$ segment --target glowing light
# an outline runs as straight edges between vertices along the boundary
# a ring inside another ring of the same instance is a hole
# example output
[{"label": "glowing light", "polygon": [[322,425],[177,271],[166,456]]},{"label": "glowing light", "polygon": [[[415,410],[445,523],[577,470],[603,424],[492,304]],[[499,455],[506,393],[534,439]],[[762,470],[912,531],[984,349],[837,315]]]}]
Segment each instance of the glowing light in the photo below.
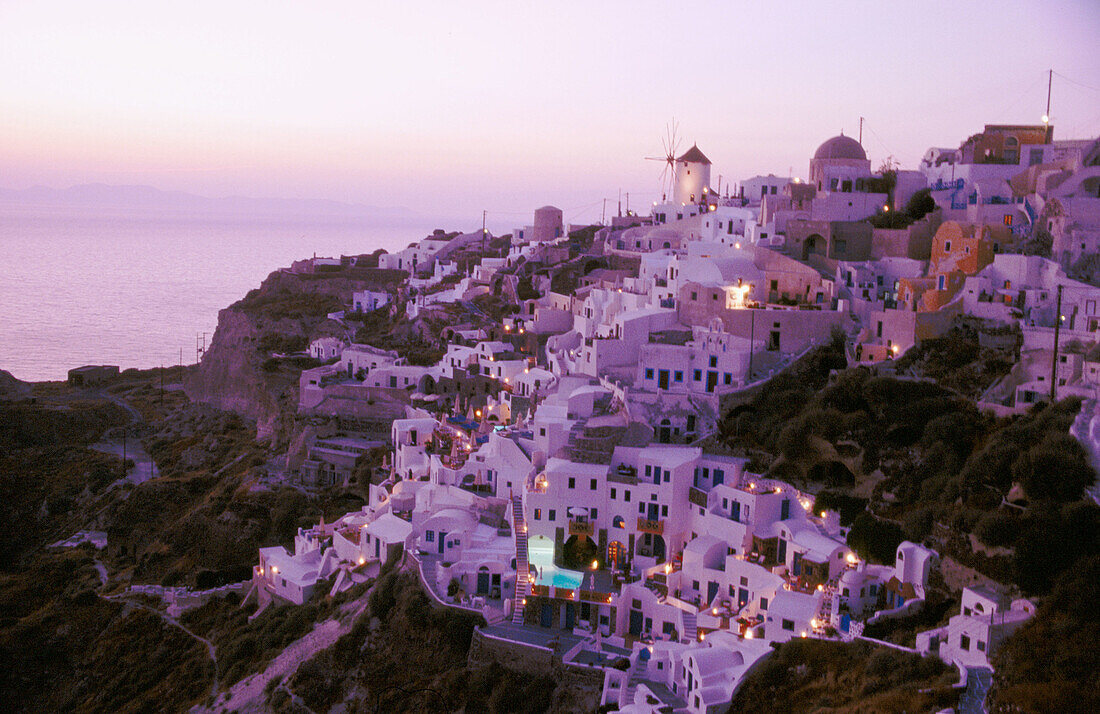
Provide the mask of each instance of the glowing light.
[{"label": "glowing light", "polygon": [[846,557],[847,562],[850,564],[854,564],[858,562],[857,556],[853,553],[849,552]]},{"label": "glowing light", "polygon": [[665,571],[666,575],[671,573],[672,571],[672,564],[670,563],[666,563],[665,567]]},{"label": "glowing light", "polygon": [[522,601],[522,605],[524,605],[524,607],[527,603],[527,601],[525,597]]},{"label": "glowing light", "polygon": [[807,633],[806,631],[802,631],[800,636],[803,638],[805,638],[807,637]]},{"label": "glowing light", "polygon": [[823,591],[823,586],[822,584],[818,584],[817,589],[819,591]]},{"label": "glowing light", "polygon": [[801,181],[800,177],[796,177],[792,180],[795,184],[799,184]]},{"label": "glowing light", "polygon": [[705,633],[700,633],[699,636],[699,640],[701,641],[705,641]]},{"label": "glowing light", "polygon": [[271,570],[273,574],[277,574],[279,571],[277,567],[278,566],[272,566]]},{"label": "glowing light", "polygon": [[712,615],[717,616],[718,614],[718,609],[716,608],[712,608]]},{"label": "glowing light", "polygon": [[591,569],[595,571],[596,570],[598,569],[598,564],[599,566],[598,560],[593,560],[591,565]]},{"label": "glowing light", "polygon": [[890,209],[889,205],[883,205],[883,212],[887,212],[887,214],[890,210]]},{"label": "glowing light", "polygon": [[521,327],[518,332],[520,333],[518,334],[525,334],[525,329]]},{"label": "glowing light", "polygon": [[810,622],[811,626],[814,628],[816,628],[820,626],[820,621],[816,618],[812,618]]},{"label": "glowing light", "polygon": [[480,418],[482,415],[482,411],[479,409],[475,411],[475,415]]},{"label": "glowing light", "polygon": [[741,244],[738,242],[736,242],[735,245],[735,249],[739,249],[738,250],[741,248]]},{"label": "glowing light", "polygon": [[358,561],[359,565],[364,565],[366,561],[365,562],[365,558],[361,556]]},{"label": "glowing light", "polygon": [[820,514],[821,519],[826,517],[826,513],[827,512],[823,511]]},{"label": "glowing light", "polygon": [[507,325],[507,323],[504,327],[505,331],[510,331],[511,329],[511,325]]},{"label": "glowing light", "polygon": [[712,205],[709,207],[709,211],[713,212],[716,211],[716,205]]},{"label": "glowing light", "polygon": [[1043,114],[1041,118],[1041,121],[1045,124],[1049,123],[1050,119],[1050,118],[1047,114]]},{"label": "glowing light", "polygon": [[753,639],[754,635],[753,630],[749,629],[748,631],[747,629],[744,635],[745,639]]}]

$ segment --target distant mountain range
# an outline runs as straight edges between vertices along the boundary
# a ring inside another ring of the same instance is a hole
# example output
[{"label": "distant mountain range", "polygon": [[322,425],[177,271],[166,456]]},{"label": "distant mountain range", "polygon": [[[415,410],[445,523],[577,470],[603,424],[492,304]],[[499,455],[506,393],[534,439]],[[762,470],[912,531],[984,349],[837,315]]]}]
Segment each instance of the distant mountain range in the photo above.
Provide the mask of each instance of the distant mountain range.
[{"label": "distant mountain range", "polygon": [[43,186],[36,186],[24,189],[0,189],[0,202],[30,205],[49,205],[83,207],[198,211],[206,213],[256,215],[298,215],[411,219],[418,215],[407,207],[381,207],[322,199],[260,198],[237,196],[214,198],[178,191],[167,191],[146,185],[112,185],[95,183],[78,185],[62,189]]}]

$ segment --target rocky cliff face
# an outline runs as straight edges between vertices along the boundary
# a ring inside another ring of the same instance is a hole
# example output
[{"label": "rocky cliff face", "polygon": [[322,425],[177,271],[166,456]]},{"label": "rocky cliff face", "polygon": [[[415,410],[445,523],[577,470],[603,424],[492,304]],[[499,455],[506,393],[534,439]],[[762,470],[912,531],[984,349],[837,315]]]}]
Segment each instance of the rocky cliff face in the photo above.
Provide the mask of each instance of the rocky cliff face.
[{"label": "rocky cliff face", "polygon": [[354,291],[369,289],[393,289],[404,275],[396,271],[352,269],[330,273],[303,275],[280,271],[271,274],[259,288],[237,303],[220,311],[218,325],[210,346],[200,364],[189,372],[183,383],[189,399],[234,412],[256,421],[258,438],[287,440],[296,409],[298,376],[303,366],[299,363],[278,364],[270,360],[272,353],[303,350],[321,330],[330,335],[334,325],[325,315],[346,308]]}]

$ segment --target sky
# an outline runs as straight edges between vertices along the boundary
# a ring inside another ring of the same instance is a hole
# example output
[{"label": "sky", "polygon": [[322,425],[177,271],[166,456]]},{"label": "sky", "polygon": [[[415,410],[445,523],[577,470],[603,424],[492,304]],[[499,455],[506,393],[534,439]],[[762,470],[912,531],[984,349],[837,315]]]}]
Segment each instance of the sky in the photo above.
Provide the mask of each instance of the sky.
[{"label": "sky", "polygon": [[1054,68],[1052,119],[1057,139],[1100,136],[1100,3],[1095,0],[854,2],[444,2],[390,3],[336,0],[318,3],[241,0],[154,2],[0,0],[0,187],[91,183],[144,184],[213,196],[324,198],[383,206],[399,206],[473,222],[487,209],[492,224],[522,225],[534,208],[549,203],[563,208],[567,222],[591,220],[616,209],[621,192],[630,194],[630,207],[644,211],[660,192],[661,164],[644,158],[662,155],[666,126],[675,119],[684,151],[695,141],[714,163],[711,181],[735,182],[759,174],[806,176],[809,158],[820,143],[842,131],[855,137],[865,117],[863,143],[875,167],[888,157],[911,169],[929,146],[955,146],[988,123],[1037,123],[1046,108],[1047,70]]}]

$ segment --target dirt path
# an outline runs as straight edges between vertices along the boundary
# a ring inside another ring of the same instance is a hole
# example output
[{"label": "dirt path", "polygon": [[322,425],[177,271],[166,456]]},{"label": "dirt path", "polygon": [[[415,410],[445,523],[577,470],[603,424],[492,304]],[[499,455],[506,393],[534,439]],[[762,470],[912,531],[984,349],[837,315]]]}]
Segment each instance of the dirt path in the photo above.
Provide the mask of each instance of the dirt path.
[{"label": "dirt path", "polygon": [[305,662],[321,651],[331,646],[342,636],[351,630],[355,622],[365,610],[368,602],[369,591],[359,598],[343,606],[335,619],[327,620],[316,625],[313,630],[291,644],[267,666],[265,670],[245,678],[217,697],[212,706],[198,705],[191,712],[261,712],[267,710],[265,689],[271,680],[278,678],[284,682]]}]

